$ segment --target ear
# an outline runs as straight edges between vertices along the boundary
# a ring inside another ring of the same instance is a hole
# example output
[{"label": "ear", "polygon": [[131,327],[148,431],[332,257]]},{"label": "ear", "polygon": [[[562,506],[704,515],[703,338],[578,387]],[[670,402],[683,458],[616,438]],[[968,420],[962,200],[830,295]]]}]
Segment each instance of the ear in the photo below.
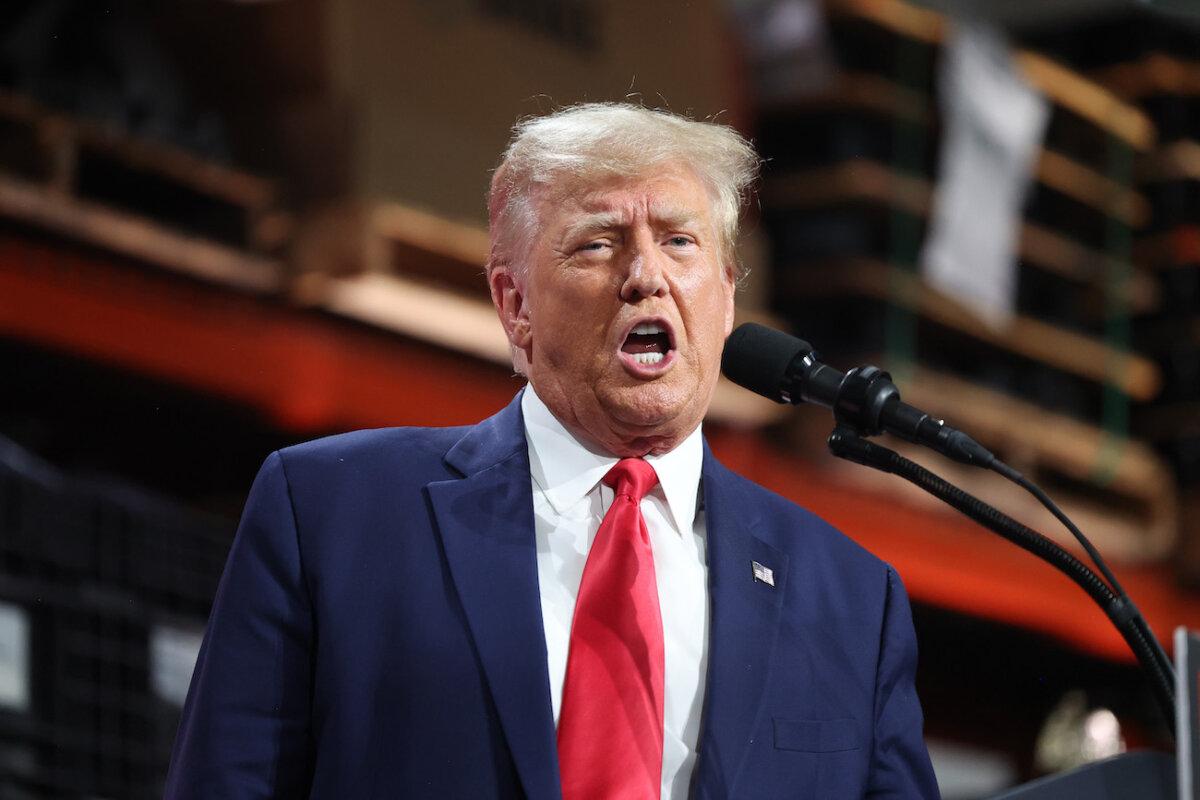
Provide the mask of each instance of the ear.
[{"label": "ear", "polygon": [[499,264],[492,267],[488,279],[493,303],[510,344],[519,350],[527,350],[532,340],[532,333],[523,285],[507,264]]},{"label": "ear", "polygon": [[737,286],[737,281],[735,267],[724,269],[724,279],[723,284],[724,294],[725,336],[727,339],[732,331],[736,312],[735,303],[735,298]]}]

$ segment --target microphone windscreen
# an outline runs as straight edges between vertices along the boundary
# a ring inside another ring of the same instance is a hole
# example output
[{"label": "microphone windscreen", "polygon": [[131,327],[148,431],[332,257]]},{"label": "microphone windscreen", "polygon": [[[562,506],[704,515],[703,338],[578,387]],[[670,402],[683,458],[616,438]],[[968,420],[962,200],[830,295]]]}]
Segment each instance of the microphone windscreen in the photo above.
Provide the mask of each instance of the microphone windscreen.
[{"label": "microphone windscreen", "polygon": [[773,329],[754,323],[745,323],[737,328],[727,339],[722,356],[722,371],[731,380],[741,386],[778,402],[787,402],[783,396],[787,371],[793,360],[799,355],[812,352],[812,347],[805,341]]}]

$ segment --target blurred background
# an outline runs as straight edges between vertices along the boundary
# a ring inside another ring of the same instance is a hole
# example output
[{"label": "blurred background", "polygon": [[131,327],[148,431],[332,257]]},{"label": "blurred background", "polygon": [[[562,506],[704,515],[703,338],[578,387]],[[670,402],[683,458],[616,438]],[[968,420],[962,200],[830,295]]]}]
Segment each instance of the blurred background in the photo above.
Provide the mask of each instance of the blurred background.
[{"label": "blurred background", "polygon": [[[750,275],[739,297],[740,316],[796,332],[842,369],[869,361],[891,370],[908,401],[948,418],[1047,489],[1100,547],[1163,641],[1177,624],[1200,627],[1200,19],[1191,3],[1070,0],[911,3],[893,0],[274,0],[249,1],[9,0],[0,6],[0,798],[157,798],[210,602],[253,474],[271,449],[360,426],[469,424],[499,410],[519,388],[481,276],[487,249],[484,191],[515,120],[575,102],[626,99],[733,124],[769,158],[741,247]],[[1173,745],[1125,644],[1080,590],[1053,570],[893,479],[834,460],[824,449],[832,418],[820,408],[783,409],[723,382],[704,430],[726,465],[820,513],[900,570],[914,602],[928,738],[945,797],[963,800],[1129,748]],[[1072,548],[1057,524],[1015,491],[930,455],[919,460]]]}]

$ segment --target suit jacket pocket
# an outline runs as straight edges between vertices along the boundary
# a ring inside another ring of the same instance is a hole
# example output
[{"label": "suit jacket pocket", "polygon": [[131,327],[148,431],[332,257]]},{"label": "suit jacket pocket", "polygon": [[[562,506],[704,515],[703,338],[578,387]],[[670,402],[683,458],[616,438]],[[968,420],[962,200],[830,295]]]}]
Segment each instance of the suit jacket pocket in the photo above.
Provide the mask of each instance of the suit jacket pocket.
[{"label": "suit jacket pocket", "polygon": [[817,753],[828,753],[855,750],[859,749],[856,730],[856,720],[852,718],[825,720],[814,720],[773,718],[774,728],[774,744],[777,749]]}]

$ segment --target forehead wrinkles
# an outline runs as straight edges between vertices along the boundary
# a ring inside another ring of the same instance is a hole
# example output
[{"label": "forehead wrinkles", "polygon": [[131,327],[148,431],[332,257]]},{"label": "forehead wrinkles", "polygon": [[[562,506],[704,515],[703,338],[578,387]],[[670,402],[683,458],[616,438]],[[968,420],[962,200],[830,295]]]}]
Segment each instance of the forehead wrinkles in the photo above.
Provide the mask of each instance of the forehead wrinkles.
[{"label": "forehead wrinkles", "polygon": [[644,221],[653,226],[677,227],[691,225],[702,221],[705,216],[703,202],[698,209],[694,203],[682,202],[679,198],[662,195],[672,193],[659,187],[649,187],[639,190],[613,190],[593,193],[577,201],[578,212],[569,214],[564,233],[568,236],[585,232],[627,228]]}]

